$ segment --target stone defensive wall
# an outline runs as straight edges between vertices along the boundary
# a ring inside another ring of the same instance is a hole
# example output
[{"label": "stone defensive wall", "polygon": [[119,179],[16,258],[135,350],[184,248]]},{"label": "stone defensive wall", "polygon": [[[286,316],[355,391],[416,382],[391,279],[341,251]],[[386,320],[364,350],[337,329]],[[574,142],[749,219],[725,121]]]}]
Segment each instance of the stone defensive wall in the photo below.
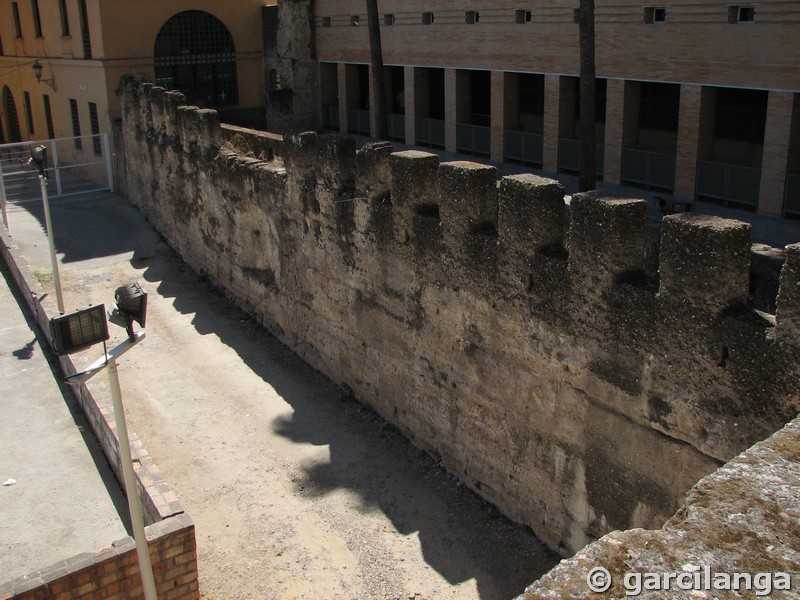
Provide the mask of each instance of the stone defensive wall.
[{"label": "stone defensive wall", "polygon": [[800,244],[786,248],[774,315],[754,309],[749,302],[750,230],[746,223],[687,213],[663,219],[657,272],[645,269],[645,201],[591,192],[566,199],[559,183],[529,174],[498,178],[494,167],[466,162],[441,162],[436,155],[416,151],[394,152],[387,142],[357,148],[352,138],[303,132],[281,138],[220,126],[216,112],[183,105],[183,95],[130,81],[122,87],[124,149],[128,197],[188,263],[224,290],[305,360],[342,385],[442,461],[444,467],[566,556],[612,530],[658,529],[678,511],[691,487],[741,452],[785,426],[800,409]]},{"label": "stone defensive wall", "polygon": [[[139,498],[141,502],[146,535],[158,597],[167,600],[196,600],[200,599],[194,522],[187,514],[134,431],[128,430]],[[93,600],[141,598],[143,593],[135,543],[131,536],[115,542],[109,547],[81,554],[16,579],[0,583],[0,600],[36,600],[54,598],[61,600]],[[104,386],[68,386],[76,398],[118,481],[122,485],[123,477],[114,415],[109,391]],[[47,333],[51,318],[59,314],[55,301],[42,287],[13,239],[4,229],[0,227],[0,258],[7,266],[40,330]],[[78,371],[70,355],[57,357],[61,373],[68,376]]]}]

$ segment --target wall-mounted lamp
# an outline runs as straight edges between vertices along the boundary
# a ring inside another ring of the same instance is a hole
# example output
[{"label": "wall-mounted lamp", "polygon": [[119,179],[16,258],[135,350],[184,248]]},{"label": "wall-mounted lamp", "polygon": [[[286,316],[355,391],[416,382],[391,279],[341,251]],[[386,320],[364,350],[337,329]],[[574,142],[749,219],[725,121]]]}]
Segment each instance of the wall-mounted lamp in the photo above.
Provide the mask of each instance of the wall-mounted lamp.
[{"label": "wall-mounted lamp", "polygon": [[43,71],[43,66],[37,59],[33,66],[35,77],[38,83],[45,83],[49,85],[54,91],[58,91],[57,90],[55,82],[54,77],[50,79],[42,79]]}]

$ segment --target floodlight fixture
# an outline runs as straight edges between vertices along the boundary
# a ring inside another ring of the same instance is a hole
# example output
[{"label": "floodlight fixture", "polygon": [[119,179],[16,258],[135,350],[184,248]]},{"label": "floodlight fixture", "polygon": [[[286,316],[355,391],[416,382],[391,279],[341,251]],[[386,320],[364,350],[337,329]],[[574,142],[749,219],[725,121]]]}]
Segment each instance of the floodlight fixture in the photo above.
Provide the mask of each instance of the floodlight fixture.
[{"label": "floodlight fixture", "polygon": [[120,287],[115,292],[115,299],[116,303],[109,312],[108,320],[113,323],[126,329],[131,340],[134,338],[133,322],[137,322],[141,327],[145,327],[147,302],[147,294],[138,282]]},{"label": "floodlight fixture", "polygon": [[34,148],[31,152],[31,156],[28,161],[29,165],[36,167],[39,171],[40,176],[46,178],[47,160],[47,147],[43,144]]},{"label": "floodlight fixture", "polygon": [[57,316],[51,319],[49,325],[51,337],[56,354],[61,355],[74,353],[109,339],[104,305],[100,304],[92,307]]}]

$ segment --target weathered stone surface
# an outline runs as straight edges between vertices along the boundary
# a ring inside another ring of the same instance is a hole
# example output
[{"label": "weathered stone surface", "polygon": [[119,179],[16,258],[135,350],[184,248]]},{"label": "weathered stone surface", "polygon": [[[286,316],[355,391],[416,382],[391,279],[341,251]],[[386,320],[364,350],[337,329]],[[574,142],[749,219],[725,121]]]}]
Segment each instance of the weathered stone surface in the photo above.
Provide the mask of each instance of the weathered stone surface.
[{"label": "weathered stone surface", "polygon": [[[150,88],[133,88],[123,98],[128,194],[187,262],[226,291],[311,364],[344,385],[441,460],[446,467],[565,555],[613,529],[660,527],[678,508],[691,485],[749,446],[776,431],[800,411],[800,352],[792,322],[796,301],[791,282],[797,280],[791,255],[777,306],[778,322],[739,302],[744,229],[736,223],[672,218],[660,261],[662,284],[645,265],[644,201],[593,193],[576,195],[567,206],[556,182],[523,176],[497,182],[494,168],[463,162],[440,164],[437,156],[414,151],[389,154],[385,144],[357,151],[351,138],[306,133],[287,136],[270,162],[220,147],[221,132],[207,113],[151,98]],[[177,123],[165,143],[157,143],[171,118]],[[206,140],[199,123],[210,129]]]},{"label": "weathered stone surface", "polygon": [[[800,419],[796,419],[770,438],[757,444],[704,479],[691,489],[682,508],[658,531],[634,530],[610,533],[562,563],[525,591],[520,600],[563,600],[593,597],[586,581],[592,568],[603,567],[611,574],[613,584],[604,596],[619,598],[635,590],[638,576],[643,588],[647,573],[698,573],[700,584],[694,591],[679,588],[676,579],[671,580],[671,590],[644,590],[637,598],[739,598],[744,597],[797,598],[800,593]],[[706,566],[711,574],[750,574],[752,589],[740,591],[714,589],[715,576],[707,577]],[[780,579],[773,575],[780,572],[791,574],[791,590],[774,589],[767,595],[767,578],[756,579],[757,573],[770,573],[774,586]],[[694,581],[687,576],[686,585],[694,585]]]}]

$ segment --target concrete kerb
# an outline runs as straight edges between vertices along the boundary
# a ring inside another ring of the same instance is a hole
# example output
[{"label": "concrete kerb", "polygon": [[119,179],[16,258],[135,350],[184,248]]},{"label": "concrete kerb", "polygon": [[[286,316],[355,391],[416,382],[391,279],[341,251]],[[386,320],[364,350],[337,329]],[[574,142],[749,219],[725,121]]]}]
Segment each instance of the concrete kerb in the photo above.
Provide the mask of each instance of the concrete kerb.
[{"label": "concrete kerb", "polygon": [[[190,528],[194,537],[193,525],[174,493],[165,481],[135,433],[129,430],[138,493],[142,504],[146,535],[152,552],[154,544],[164,537]],[[30,312],[42,332],[48,332],[51,317],[59,314],[56,304],[39,282],[11,236],[4,227],[0,227],[0,253]],[[85,385],[69,386],[91,426],[116,477],[121,484],[123,480],[119,455],[119,449],[110,397],[98,397]],[[45,579],[51,580],[62,577],[70,570],[76,571],[87,568],[87,560],[76,561],[70,559],[62,563],[74,563],[74,570],[67,564],[57,564],[39,573],[34,573],[0,585],[0,599],[15,597],[48,583]],[[77,373],[77,369],[70,356],[58,356],[58,363],[64,377]],[[101,563],[106,560],[105,549],[87,556],[91,559]],[[134,541],[129,538],[131,549]]]}]

